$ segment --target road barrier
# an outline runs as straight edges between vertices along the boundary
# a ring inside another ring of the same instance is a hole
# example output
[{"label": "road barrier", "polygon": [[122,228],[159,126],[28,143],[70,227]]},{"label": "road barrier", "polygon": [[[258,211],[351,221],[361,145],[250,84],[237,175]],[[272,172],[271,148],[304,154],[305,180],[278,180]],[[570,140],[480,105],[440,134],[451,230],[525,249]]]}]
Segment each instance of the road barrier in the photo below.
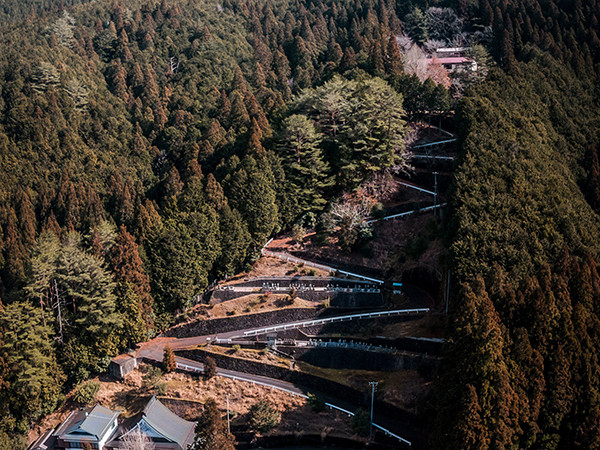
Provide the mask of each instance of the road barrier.
[{"label": "road barrier", "polygon": [[347,321],[383,317],[389,317],[397,315],[420,314],[426,313],[431,310],[428,308],[417,308],[413,309],[394,310],[386,311],[381,311],[332,317],[279,325],[246,331],[244,332],[244,336],[257,336],[257,335],[297,328],[304,328],[323,324]]},{"label": "road barrier", "polygon": [[429,211],[444,207],[448,204],[445,203],[427,207],[415,210],[397,214],[383,217],[384,218],[370,220],[365,222],[368,224],[376,222],[404,217],[411,215],[416,213]]},{"label": "road barrier", "polygon": [[429,155],[419,154],[414,154],[410,156],[412,157],[410,158],[417,159],[438,159],[442,160],[453,161],[455,158],[452,156]]},{"label": "road barrier", "polygon": [[398,183],[404,186],[435,196],[436,194],[435,192],[422,188],[413,184],[401,181],[398,182]]},{"label": "road barrier", "polygon": [[458,139],[454,138],[452,139],[444,140],[425,144],[421,144],[413,146],[412,149],[432,147],[449,143],[453,143],[457,141],[457,140]]}]

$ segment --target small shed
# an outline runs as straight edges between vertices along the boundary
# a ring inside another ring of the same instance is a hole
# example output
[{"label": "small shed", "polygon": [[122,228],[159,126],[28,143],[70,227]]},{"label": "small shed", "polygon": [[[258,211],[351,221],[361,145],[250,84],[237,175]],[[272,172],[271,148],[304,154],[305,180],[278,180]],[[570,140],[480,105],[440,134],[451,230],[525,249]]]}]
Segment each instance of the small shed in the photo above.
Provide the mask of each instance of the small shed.
[{"label": "small shed", "polygon": [[137,358],[131,355],[127,354],[123,354],[117,356],[112,359],[109,365],[108,370],[109,374],[114,377],[118,379],[123,379],[126,375],[134,370],[142,362],[142,358]]}]

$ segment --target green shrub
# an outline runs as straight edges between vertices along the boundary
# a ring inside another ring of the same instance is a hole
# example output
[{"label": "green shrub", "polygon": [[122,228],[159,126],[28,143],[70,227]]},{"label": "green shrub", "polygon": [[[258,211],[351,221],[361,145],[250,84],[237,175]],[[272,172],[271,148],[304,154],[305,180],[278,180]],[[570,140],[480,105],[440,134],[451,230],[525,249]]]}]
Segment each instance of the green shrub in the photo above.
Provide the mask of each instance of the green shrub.
[{"label": "green shrub", "polygon": [[177,366],[175,358],[175,355],[172,349],[168,346],[167,345],[164,349],[163,360],[163,369],[167,374],[176,370]]},{"label": "green shrub", "polygon": [[385,209],[382,203],[378,202],[373,207],[371,213],[373,218],[376,219],[380,219],[384,217],[385,215]]},{"label": "green shrub", "polygon": [[88,405],[94,401],[95,397],[98,392],[100,388],[100,383],[96,381],[89,381],[80,385],[79,385],[73,397],[74,401],[82,405]]},{"label": "green shrub", "polygon": [[308,403],[312,410],[313,411],[318,413],[324,411],[326,407],[326,402],[314,394],[308,393]]},{"label": "green shrub", "polygon": [[161,395],[165,395],[167,391],[167,383],[163,382],[158,382],[157,384],[156,382],[155,388],[156,394]]},{"label": "green shrub", "polygon": [[204,363],[204,380],[208,380],[214,377],[217,373],[217,369],[215,360],[211,357],[207,356]]},{"label": "green shrub", "polygon": [[163,371],[159,368],[154,366],[147,366],[146,372],[143,378],[144,383],[147,388],[156,389],[156,387],[163,375]]},{"label": "green shrub", "polygon": [[281,420],[281,415],[270,403],[265,400],[261,400],[250,408],[248,421],[251,428],[256,431],[261,432],[265,432],[270,430],[276,426]]},{"label": "green shrub", "polygon": [[326,232],[319,232],[314,235],[314,243],[318,246],[326,246],[329,242],[330,235]]},{"label": "green shrub", "polygon": [[232,346],[232,349],[234,353],[238,352],[240,349],[241,348],[239,344],[236,344]]},{"label": "green shrub", "polygon": [[352,418],[351,423],[351,429],[355,432],[360,436],[365,437],[370,434],[371,421],[370,420],[370,413],[363,409],[359,409],[356,413]]}]

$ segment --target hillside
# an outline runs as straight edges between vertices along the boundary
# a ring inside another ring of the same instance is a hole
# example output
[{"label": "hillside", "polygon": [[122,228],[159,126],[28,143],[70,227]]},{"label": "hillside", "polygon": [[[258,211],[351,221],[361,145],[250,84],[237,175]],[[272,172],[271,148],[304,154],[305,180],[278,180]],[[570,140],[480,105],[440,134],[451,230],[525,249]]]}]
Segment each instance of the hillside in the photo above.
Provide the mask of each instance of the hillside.
[{"label": "hillside", "polygon": [[598,357],[600,280],[597,269],[599,228],[596,187],[599,112],[597,83],[587,77],[577,77],[574,72],[547,55],[533,49],[510,72],[494,71],[483,84],[463,99],[460,106],[462,130],[462,155],[454,183],[451,250],[457,284],[444,368],[439,375],[434,445],[438,448],[596,448],[598,444]]},{"label": "hillside", "polygon": [[[600,56],[599,0],[408,0],[271,1],[267,0],[10,0],[0,5],[0,450],[24,448],[29,428],[64,404],[66,393],[106,370],[112,358],[205,310],[196,305],[206,290],[221,280],[250,273],[268,276],[313,273],[299,265],[256,263],[270,237],[287,244],[281,250],[330,264],[324,275],[339,275],[336,267],[372,271],[383,280],[379,297],[388,306],[408,300],[390,284],[399,281],[436,285],[415,287],[438,314],[445,314],[446,286],[450,289],[444,361],[436,376],[429,400],[410,407],[430,429],[433,448],[597,448],[600,425],[600,278],[597,266],[600,249]],[[410,158],[434,131],[451,138],[449,147],[440,147],[448,159],[439,176],[435,164]],[[258,305],[254,298],[210,311],[224,318]],[[411,209],[415,217],[402,223],[373,224],[386,214]],[[402,193],[408,179],[436,183],[413,195]],[[448,204],[430,217],[419,210],[441,200]],[[417,129],[431,134],[422,142]]]}]

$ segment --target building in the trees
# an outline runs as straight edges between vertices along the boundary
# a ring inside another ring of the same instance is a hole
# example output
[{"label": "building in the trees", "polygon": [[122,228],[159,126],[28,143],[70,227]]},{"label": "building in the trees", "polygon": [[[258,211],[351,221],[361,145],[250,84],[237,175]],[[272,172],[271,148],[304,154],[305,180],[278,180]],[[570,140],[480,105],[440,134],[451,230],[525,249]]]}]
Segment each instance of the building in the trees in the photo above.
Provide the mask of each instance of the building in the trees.
[{"label": "building in the trees", "polygon": [[465,57],[470,49],[467,47],[444,47],[435,49],[435,54],[438,58],[457,57]]},{"label": "building in the trees", "polygon": [[142,411],[128,419],[119,421],[120,412],[97,405],[92,408],[85,408],[71,412],[67,418],[56,430],[52,429],[45,433],[29,447],[29,450],[63,450],[77,448],[91,448],[95,450],[116,450],[130,448],[133,441],[127,437],[138,430],[144,435],[144,439],[151,441],[155,450],[186,450],[195,439],[195,423],[187,421],[173,413],[153,395]]},{"label": "building in the trees", "polygon": [[126,448],[125,442],[126,436],[135,431],[138,430],[145,434],[154,445],[154,450],[185,450],[194,441],[195,435],[195,423],[183,419],[172,412],[153,395],[142,412],[123,422],[115,436],[106,446],[107,449],[114,450],[122,449]]},{"label": "building in the trees", "polygon": [[123,354],[117,356],[112,359],[109,365],[108,370],[111,375],[118,379],[123,379],[126,375],[132,371],[142,362],[142,358],[137,358],[128,354]]},{"label": "building in the trees", "polygon": [[427,59],[428,64],[439,64],[443,67],[450,73],[465,71],[477,72],[477,62],[472,59],[465,57],[444,57],[442,58],[435,58]]},{"label": "building in the trees", "polygon": [[104,450],[106,442],[114,435],[118,428],[118,418],[121,412],[108,409],[100,405],[97,405],[92,408],[85,408],[71,412],[65,421],[55,430],[51,430],[43,434],[30,448],[30,450],[57,450],[77,448],[91,448],[95,450]]},{"label": "building in the trees", "polygon": [[428,64],[439,64],[443,67],[450,73],[465,71],[469,71],[476,72],[478,68],[477,66],[477,62],[471,58],[467,57],[469,49],[468,47],[447,47],[442,48],[437,48],[434,52],[434,57],[430,59],[427,59]]}]

